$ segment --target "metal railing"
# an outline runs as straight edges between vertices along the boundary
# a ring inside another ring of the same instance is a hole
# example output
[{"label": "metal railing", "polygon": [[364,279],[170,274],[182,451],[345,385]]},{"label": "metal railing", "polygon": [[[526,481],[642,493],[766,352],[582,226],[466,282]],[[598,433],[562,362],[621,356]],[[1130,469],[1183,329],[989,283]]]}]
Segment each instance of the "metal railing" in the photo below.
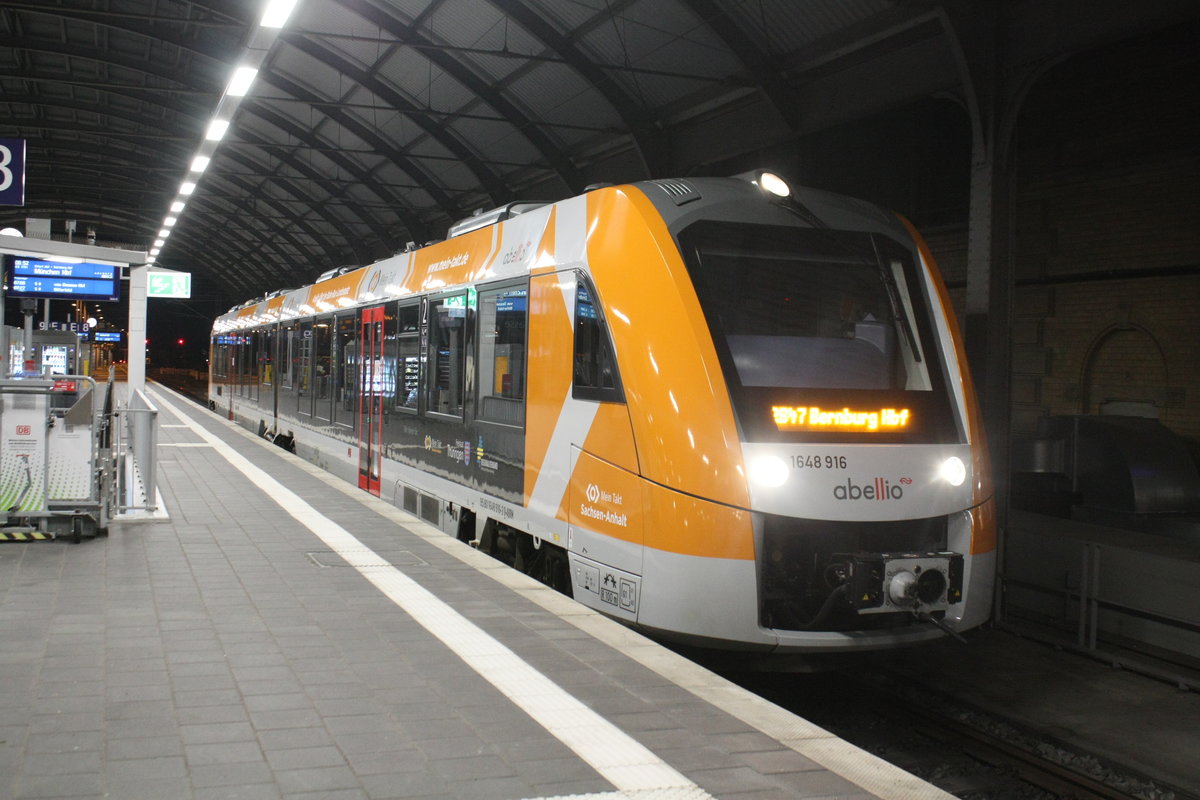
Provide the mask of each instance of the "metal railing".
[{"label": "metal railing", "polygon": [[158,411],[141,390],[134,390],[125,407],[117,410],[116,415],[123,419],[123,424],[114,427],[119,464],[117,475],[119,489],[118,502],[118,512],[139,511],[153,512],[157,510],[156,470],[157,423]]}]

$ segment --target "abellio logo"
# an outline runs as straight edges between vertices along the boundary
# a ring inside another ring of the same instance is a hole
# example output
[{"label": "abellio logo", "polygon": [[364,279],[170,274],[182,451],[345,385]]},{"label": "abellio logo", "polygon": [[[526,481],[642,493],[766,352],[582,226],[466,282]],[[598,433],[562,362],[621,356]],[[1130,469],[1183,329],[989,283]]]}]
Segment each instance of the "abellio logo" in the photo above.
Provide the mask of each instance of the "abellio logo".
[{"label": "abellio logo", "polygon": [[[839,484],[833,488],[833,494],[836,500],[848,501],[867,500],[882,501],[902,499],[904,492],[901,485],[892,483],[888,480],[877,476],[872,483],[857,486],[849,477],[844,485]],[[899,483],[911,484],[911,478],[901,478]]]}]

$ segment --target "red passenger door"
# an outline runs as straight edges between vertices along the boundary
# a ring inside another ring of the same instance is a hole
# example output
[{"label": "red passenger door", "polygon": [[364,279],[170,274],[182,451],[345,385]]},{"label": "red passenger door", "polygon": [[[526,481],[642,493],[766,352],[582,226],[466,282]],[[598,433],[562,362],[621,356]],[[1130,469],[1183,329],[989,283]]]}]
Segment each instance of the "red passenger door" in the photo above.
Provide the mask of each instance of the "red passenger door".
[{"label": "red passenger door", "polygon": [[376,496],[380,496],[380,474],[383,412],[383,392],[385,383],[383,349],[384,341],[384,306],[363,309],[360,320],[359,343],[360,348],[359,379],[358,428],[360,441],[359,472],[358,486]]}]

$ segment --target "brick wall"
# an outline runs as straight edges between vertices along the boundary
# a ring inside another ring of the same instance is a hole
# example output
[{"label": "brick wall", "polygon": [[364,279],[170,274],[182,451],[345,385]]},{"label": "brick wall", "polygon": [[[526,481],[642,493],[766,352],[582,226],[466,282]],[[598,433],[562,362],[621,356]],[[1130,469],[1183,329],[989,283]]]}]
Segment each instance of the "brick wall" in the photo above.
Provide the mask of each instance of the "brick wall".
[{"label": "brick wall", "polygon": [[[1011,356],[1013,434],[1031,434],[1039,418],[1051,414],[1095,413],[1105,399],[1152,403],[1163,423],[1182,435],[1200,440],[1200,146],[1200,92],[1190,76],[1200,74],[1194,26],[1076,56],[1043,77],[1027,100],[1018,126],[1014,317]],[[961,318],[965,290],[966,232],[962,226],[926,233],[948,282]]]}]

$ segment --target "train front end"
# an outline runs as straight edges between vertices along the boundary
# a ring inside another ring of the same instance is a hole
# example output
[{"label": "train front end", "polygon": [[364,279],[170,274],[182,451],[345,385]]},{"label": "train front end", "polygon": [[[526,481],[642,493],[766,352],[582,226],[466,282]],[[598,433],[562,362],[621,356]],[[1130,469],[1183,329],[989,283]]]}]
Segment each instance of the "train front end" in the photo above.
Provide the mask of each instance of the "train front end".
[{"label": "train front end", "polygon": [[[715,390],[714,410],[674,414],[653,396],[666,390],[677,407],[671,370],[655,365],[660,386],[629,394],[633,419],[658,416],[637,439],[644,474],[659,491],[672,493],[686,534],[662,534],[666,524],[647,528],[640,624],[698,644],[812,652],[880,649],[929,640],[979,625],[990,616],[995,560],[995,515],[982,427],[949,300],[928,250],[907,222],[866,203],[812,190],[795,191],[774,177],[758,174],[741,181],[690,181],[682,186],[695,197],[649,185],[642,190],[661,218],[682,263],[667,268],[680,288],[678,301],[681,321],[670,337],[695,337],[706,384],[725,387],[728,417]],[[685,429],[669,462],[653,455],[667,422]],[[696,444],[702,429],[732,450],[723,478],[716,475],[720,444]]]}]

